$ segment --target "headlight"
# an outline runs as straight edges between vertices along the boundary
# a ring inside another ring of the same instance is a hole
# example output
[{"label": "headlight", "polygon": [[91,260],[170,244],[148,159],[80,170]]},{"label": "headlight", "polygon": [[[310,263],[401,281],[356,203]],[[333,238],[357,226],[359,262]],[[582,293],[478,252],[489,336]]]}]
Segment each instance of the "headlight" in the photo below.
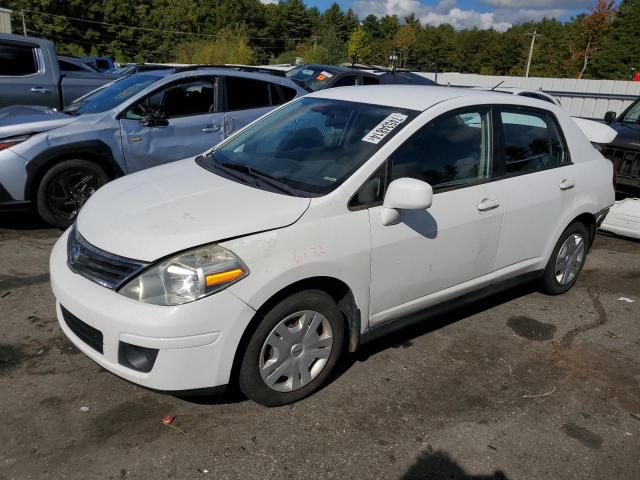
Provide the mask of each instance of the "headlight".
[{"label": "headlight", "polygon": [[248,269],[241,260],[228,250],[217,245],[211,245],[184,252],[171,258],[164,260],[149,268],[122,287],[119,291],[124,296],[147,303],[158,305],[178,305],[194,301],[219,291],[238,281],[248,275]]},{"label": "headlight", "polygon": [[27,134],[23,135],[11,137],[0,139],[0,151],[9,148],[26,140],[31,136]]}]

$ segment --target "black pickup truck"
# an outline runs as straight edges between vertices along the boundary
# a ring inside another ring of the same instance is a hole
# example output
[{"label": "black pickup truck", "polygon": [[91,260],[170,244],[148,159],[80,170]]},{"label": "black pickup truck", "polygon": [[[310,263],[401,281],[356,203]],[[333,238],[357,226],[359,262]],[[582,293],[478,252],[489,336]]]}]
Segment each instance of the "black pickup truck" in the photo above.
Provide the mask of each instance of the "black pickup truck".
[{"label": "black pickup truck", "polygon": [[613,161],[616,172],[617,184],[616,190],[618,194],[640,196],[640,97],[635,102],[631,105],[619,116],[614,112],[610,111],[605,116],[605,121],[619,133],[612,143],[604,146],[603,155]]},{"label": "black pickup truck", "polygon": [[120,77],[96,71],[88,66],[67,57],[58,57],[52,42],[40,38],[11,34],[0,34],[0,107],[15,105],[33,105],[62,108],[81,96]]}]

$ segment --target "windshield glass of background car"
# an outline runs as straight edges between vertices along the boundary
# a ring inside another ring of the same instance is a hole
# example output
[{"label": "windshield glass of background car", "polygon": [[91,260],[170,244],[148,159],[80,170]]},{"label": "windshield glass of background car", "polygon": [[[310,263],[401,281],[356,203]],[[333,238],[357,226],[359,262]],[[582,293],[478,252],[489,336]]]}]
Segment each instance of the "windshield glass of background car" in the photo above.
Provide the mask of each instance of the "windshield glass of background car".
[{"label": "windshield glass of background car", "polygon": [[275,179],[294,189],[313,195],[323,195],[336,188],[392,137],[412,120],[419,112],[398,108],[326,99],[303,98],[284,107],[266,117],[219,147],[206,159],[204,166],[211,169],[224,164],[239,164]]},{"label": "windshield glass of background car", "polygon": [[302,84],[307,89],[313,92],[324,88],[332,77],[338,73],[331,69],[320,66],[302,66],[293,69],[285,74],[287,77]]},{"label": "windshield glass of background car", "polygon": [[631,107],[624,116],[623,121],[630,123],[640,123],[640,100],[637,100]]},{"label": "windshield glass of background car", "polygon": [[75,114],[96,113],[100,113],[111,109],[122,103],[158,80],[162,77],[156,75],[144,74],[137,74],[116,81],[103,88],[97,90],[85,97],[73,103],[63,110],[66,112]]}]

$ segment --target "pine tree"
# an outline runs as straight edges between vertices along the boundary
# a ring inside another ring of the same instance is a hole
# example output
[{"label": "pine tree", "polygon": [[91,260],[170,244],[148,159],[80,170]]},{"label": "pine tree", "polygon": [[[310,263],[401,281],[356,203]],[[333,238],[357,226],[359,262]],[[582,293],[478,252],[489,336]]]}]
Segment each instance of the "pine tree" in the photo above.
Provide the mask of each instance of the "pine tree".
[{"label": "pine tree", "polygon": [[613,21],[610,32],[605,40],[602,48],[597,54],[590,72],[597,78],[614,78],[628,80],[634,70],[640,70],[640,42],[638,38],[640,31],[640,0],[622,0],[617,13]]}]

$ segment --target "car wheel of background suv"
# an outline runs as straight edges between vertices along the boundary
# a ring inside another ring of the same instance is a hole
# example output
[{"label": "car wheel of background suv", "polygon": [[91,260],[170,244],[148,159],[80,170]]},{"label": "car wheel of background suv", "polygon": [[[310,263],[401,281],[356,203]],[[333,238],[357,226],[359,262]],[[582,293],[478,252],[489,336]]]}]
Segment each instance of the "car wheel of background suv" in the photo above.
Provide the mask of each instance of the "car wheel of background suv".
[{"label": "car wheel of background suv", "polygon": [[344,345],[345,330],[343,317],[337,305],[330,296],[319,290],[307,290],[292,295],[274,306],[264,317],[249,340],[240,368],[238,381],[241,391],[249,398],[265,406],[280,406],[298,401],[316,391],[325,381],[338,361]]},{"label": "car wheel of background suv", "polygon": [[43,177],[38,188],[36,204],[39,215],[49,224],[63,229],[71,225],[80,209],[94,192],[109,181],[109,177],[102,167],[93,162],[79,159],[70,159],[56,164],[47,171]]},{"label": "car wheel of background suv", "polygon": [[568,227],[563,233],[557,243],[549,260],[542,278],[542,286],[545,291],[552,295],[557,295],[565,292],[572,288],[576,281],[585,263],[589,247],[589,232],[583,223],[579,222],[575,222]]}]

